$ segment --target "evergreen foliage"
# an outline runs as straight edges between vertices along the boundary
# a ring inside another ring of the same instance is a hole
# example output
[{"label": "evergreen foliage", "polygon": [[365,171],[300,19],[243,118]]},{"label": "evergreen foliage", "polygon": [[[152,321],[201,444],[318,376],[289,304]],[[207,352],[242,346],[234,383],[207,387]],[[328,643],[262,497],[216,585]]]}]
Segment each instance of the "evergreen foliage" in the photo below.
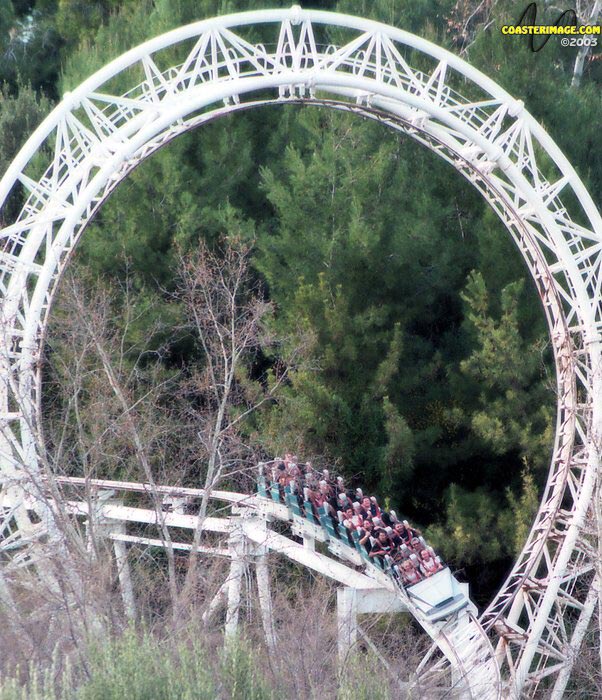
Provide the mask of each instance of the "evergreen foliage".
[{"label": "evergreen foliage", "polygon": [[[257,110],[225,119],[181,137],[144,163],[112,196],[84,237],[80,258],[93,272],[115,281],[133,271],[135,292],[148,301],[168,318],[178,314],[165,303],[173,281],[176,250],[190,248],[200,236],[212,243],[224,234],[255,240],[254,266],[277,310],[274,329],[294,344],[300,336],[309,341],[311,361],[292,374],[283,393],[248,429],[269,451],[291,448],[339,462],[348,475],[390,497],[391,505],[430,528],[445,556],[460,564],[506,562],[525,537],[550,458],[554,420],[553,365],[543,316],[533,286],[502,225],[475,192],[453,170],[408,139],[346,114],[288,107]],[[53,100],[131,46],[178,25],[220,13],[291,4],[261,0],[105,0],[91,4],[76,0],[0,1],[0,171],[4,168]],[[570,86],[575,53],[552,41],[536,55],[519,38],[502,37],[498,27],[518,17],[524,4],[512,1],[493,4],[488,19],[462,27],[453,1],[321,0],[303,5],[364,15],[410,30],[459,52],[525,104],[559,142],[595,196],[602,190],[602,151],[597,147],[602,95],[598,53],[592,56],[579,91]],[[166,362],[178,365],[190,349],[173,341]],[[278,357],[261,359],[269,368]]]}]

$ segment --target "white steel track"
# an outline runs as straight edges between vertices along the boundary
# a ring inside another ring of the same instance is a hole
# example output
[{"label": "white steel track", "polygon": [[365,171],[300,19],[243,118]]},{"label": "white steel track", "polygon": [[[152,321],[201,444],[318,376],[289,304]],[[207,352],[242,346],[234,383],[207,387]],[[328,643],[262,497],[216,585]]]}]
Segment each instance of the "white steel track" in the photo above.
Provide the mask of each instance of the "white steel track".
[{"label": "white steel track", "polygon": [[[213,538],[221,536],[221,541],[197,547],[200,554],[245,559],[266,552],[276,553],[353,591],[357,595],[382,592],[397,600],[397,609],[412,614],[433,641],[431,651],[417,670],[403,665],[399,670],[405,677],[406,692],[418,692],[421,697],[469,698],[473,700],[497,700],[501,690],[498,667],[491,643],[475,616],[476,608],[473,603],[434,622],[417,604],[412,594],[401,588],[390,573],[362,559],[357,550],[342,538],[333,538],[326,529],[294,514],[288,506],[265,497],[216,490],[209,493],[212,499],[227,503],[232,509],[231,514],[203,519],[202,530]],[[125,493],[145,501],[158,494],[170,499],[200,499],[205,493],[203,489],[186,488],[120,481],[59,477],[57,481],[74,493],[62,501],[62,508],[75,517],[93,519],[95,531],[113,542],[164,548],[169,546],[176,551],[190,551],[192,547],[188,542],[168,542],[163,538],[127,534],[127,524],[154,526],[160,532],[165,527],[194,531],[198,524],[198,516],[181,512],[157,511],[139,504],[124,506],[120,499]],[[224,536],[240,535],[239,545],[246,555],[236,556],[225,546]],[[307,545],[306,538],[327,544],[329,553],[319,552]],[[286,534],[274,531],[271,524],[275,521],[289,526]],[[303,532],[303,545],[292,538]],[[29,498],[25,504],[32,509],[35,499]],[[129,571],[124,560],[124,570]]]},{"label": "white steel track", "polygon": [[[602,221],[594,203],[572,167],[550,137],[519,102],[484,75],[449,52],[407,32],[360,18],[293,7],[225,16],[181,27],[133,49],[95,73],[65,98],[32,135],[0,181],[0,294],[2,298],[0,370],[1,475],[4,494],[15,506],[11,512],[12,543],[21,539],[24,548],[36,547],[35,527],[25,505],[17,505],[24,488],[35,495],[40,469],[40,357],[49,310],[59,277],[85,228],[105,199],[136,165],[179,134],[233,111],[274,103],[321,104],[367,116],[412,136],[455,166],[482,193],[509,230],[523,256],[541,298],[549,326],[557,370],[557,426],[548,482],[531,533],[508,579],[481,618],[481,626],[497,639],[497,655],[509,694],[530,696],[549,687],[560,698],[593,607],[587,590],[597,583],[597,535],[591,498],[598,490],[602,400],[601,331],[602,319]],[[59,542],[46,501],[38,497],[33,508]],[[6,212],[23,198],[19,215],[8,221]]]}]

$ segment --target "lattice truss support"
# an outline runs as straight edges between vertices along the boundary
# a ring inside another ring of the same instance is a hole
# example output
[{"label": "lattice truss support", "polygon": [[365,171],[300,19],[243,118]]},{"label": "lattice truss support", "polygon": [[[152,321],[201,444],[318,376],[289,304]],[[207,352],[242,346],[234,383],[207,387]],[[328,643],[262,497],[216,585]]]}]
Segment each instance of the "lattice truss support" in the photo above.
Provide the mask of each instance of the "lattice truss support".
[{"label": "lattice truss support", "polygon": [[[561,692],[580,639],[575,633],[590,609],[588,594],[598,552],[597,529],[587,530],[599,476],[601,423],[602,219],[580,179],[550,137],[517,101],[484,75],[445,50],[401,30],[359,18],[295,8],[232,15],[188,25],[151,40],[116,59],[68,94],[35,132],[0,181],[1,216],[0,293],[2,297],[0,415],[3,489],[36,491],[36,476],[43,468],[43,451],[39,434],[41,348],[49,310],[58,279],[87,224],[111,192],[135,166],[177,135],[228,113],[261,105],[292,103],[329,106],[371,118],[411,136],[448,161],[481,192],[510,231],[529,268],[546,313],[557,367],[557,429],[548,482],[533,528],[509,578],[482,617],[484,627],[499,636],[498,658],[514,692],[534,694],[542,682]],[[18,505],[13,515],[28,544],[34,528],[26,508]],[[52,514],[39,498],[34,505],[38,520],[51,524]]]},{"label": "lattice truss support", "polygon": [[[204,517],[202,543],[197,550],[202,556],[221,557],[231,560],[227,577],[207,606],[202,618],[207,625],[221,608],[225,610],[225,644],[237,634],[241,609],[251,601],[251,572],[255,573],[257,598],[267,647],[271,650],[277,649],[277,634],[274,626],[268,558],[276,554],[312,571],[337,585],[338,655],[341,673],[351,656],[358,652],[358,642],[370,648],[393,683],[407,696],[471,700],[495,700],[500,697],[501,683],[492,645],[476,618],[476,607],[471,603],[435,622],[416,604],[416,600],[379,567],[365,563],[355,547],[341,540],[330,538],[322,526],[293,513],[288,506],[263,497],[218,490],[210,492],[211,498],[221,502],[219,512],[224,513],[224,503],[231,508],[229,517]],[[85,526],[87,550],[96,553],[101,540],[111,544],[125,615],[131,619],[136,617],[135,589],[128,551],[129,546],[170,548],[179,552],[190,552],[192,544],[165,537],[165,528],[193,532],[198,526],[198,516],[186,512],[205,492],[200,489],[56,476],[56,483],[76,493],[68,498],[64,497],[58,507]],[[389,614],[404,611],[413,616],[432,641],[430,650],[415,669],[406,660],[396,669],[388,662],[359,623],[358,614]],[[161,499],[161,510],[149,509],[136,502],[141,498],[146,503],[149,496]],[[127,507],[117,493],[129,493]],[[469,584],[460,584],[467,602]],[[32,508],[35,500],[28,498],[25,506]],[[136,534],[127,533],[132,525]]]}]

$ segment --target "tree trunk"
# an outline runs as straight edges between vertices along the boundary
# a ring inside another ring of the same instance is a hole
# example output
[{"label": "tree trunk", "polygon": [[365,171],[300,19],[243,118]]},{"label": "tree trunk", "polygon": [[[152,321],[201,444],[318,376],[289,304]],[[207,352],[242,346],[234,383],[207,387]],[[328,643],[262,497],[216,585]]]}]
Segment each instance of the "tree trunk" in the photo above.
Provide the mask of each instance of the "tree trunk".
[{"label": "tree trunk", "polygon": [[[579,88],[581,83],[585,62],[591,51],[591,45],[583,46],[580,48],[575,61],[572,79],[571,86],[575,88]],[[589,18],[586,23],[589,25],[597,24],[600,13],[602,9],[602,0],[596,0],[593,7]],[[582,38],[588,38],[587,35]]]}]

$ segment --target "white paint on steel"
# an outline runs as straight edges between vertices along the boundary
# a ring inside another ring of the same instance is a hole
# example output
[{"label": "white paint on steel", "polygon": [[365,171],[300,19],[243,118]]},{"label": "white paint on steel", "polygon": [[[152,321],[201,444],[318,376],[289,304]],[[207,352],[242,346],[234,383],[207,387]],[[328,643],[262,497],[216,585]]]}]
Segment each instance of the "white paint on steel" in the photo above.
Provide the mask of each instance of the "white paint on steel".
[{"label": "white paint on steel", "polygon": [[257,592],[263,627],[267,646],[270,653],[278,653],[277,640],[274,623],[274,618],[271,593],[268,559],[267,554],[257,555],[255,564],[256,570]]},{"label": "white paint on steel", "polygon": [[[130,544],[138,544],[152,547],[165,548],[169,546],[176,551],[183,551],[190,552],[193,546],[189,543],[179,542],[172,542],[168,545],[164,539],[153,538],[123,534],[123,533],[112,530],[105,536],[109,539],[115,542],[120,542]],[[226,548],[202,546],[195,547],[195,551],[213,556],[229,557],[231,552]]]},{"label": "white paint on steel", "polygon": [[[16,499],[39,470],[40,359],[48,313],[58,279],[87,223],[115,187],[140,162],[180,133],[236,110],[276,103],[321,104],[367,116],[414,137],[454,165],[484,196],[508,228],[525,259],[544,306],[556,359],[558,396],[557,431],[547,488],[529,538],[508,579],[481,619],[484,626],[499,635],[498,658],[502,659],[516,691],[534,695],[542,678],[555,674],[563,684],[581,636],[567,630],[564,619],[588,613],[583,596],[584,575],[593,569],[592,533],[585,525],[599,476],[602,399],[600,332],[602,321],[602,220],[582,182],[548,134],[517,101],[487,77],[447,51],[407,32],[364,19],[297,8],[286,10],[266,10],[222,17],[181,27],[129,51],[93,75],[65,98],[32,135],[0,181],[0,207],[22,187],[27,199],[19,215],[1,230],[0,291],[2,295],[0,417],[3,433],[0,446],[3,489]],[[117,76],[124,82],[145,74],[143,83],[132,82],[124,96],[111,93],[111,80]],[[31,524],[24,502],[13,514],[20,531],[30,532]],[[273,39],[263,46],[246,29],[259,27]],[[35,498],[35,508],[45,520],[53,520],[42,498]],[[181,55],[177,65],[165,65],[166,48]],[[340,44],[331,47],[327,29],[336,28]],[[40,177],[38,164],[46,158],[47,167]]]},{"label": "white paint on steel", "polygon": [[135,598],[131,575],[130,565],[128,557],[126,543],[120,538],[113,538],[113,544],[116,564],[118,572],[118,577],[122,596],[125,615],[130,619],[135,619],[136,613]]},{"label": "white paint on steel", "polygon": [[[102,479],[54,476],[53,480],[57,483],[77,487],[85,487],[92,490],[96,489],[105,490],[117,489],[121,491],[127,491],[135,493],[146,493],[150,495],[158,494],[176,497],[182,497],[201,498],[205,493],[205,489],[176,486],[151,484],[147,482],[128,482]],[[255,496],[231,491],[212,489],[210,493],[213,500],[221,500],[238,505],[249,505],[255,501]]]},{"label": "white paint on steel", "polygon": [[[92,510],[97,518],[105,519],[110,521],[144,523],[149,524],[157,524],[157,516],[156,511],[150,509],[138,508],[108,503],[91,509],[89,502],[77,501],[65,501],[65,507],[68,512],[74,515],[89,515]],[[166,512],[161,514],[163,523],[167,526],[193,530],[197,527],[198,518],[194,515],[190,515]],[[229,520],[225,518],[206,517],[203,522],[203,528],[209,532],[224,533],[229,533],[231,529]]]},{"label": "white paint on steel", "polygon": [[266,529],[263,523],[243,520],[242,526],[244,535],[249,541],[278,553],[339,583],[359,589],[371,589],[385,587],[393,591],[393,582],[389,580],[383,581],[377,581],[323,554],[312,551],[280,534]]}]

